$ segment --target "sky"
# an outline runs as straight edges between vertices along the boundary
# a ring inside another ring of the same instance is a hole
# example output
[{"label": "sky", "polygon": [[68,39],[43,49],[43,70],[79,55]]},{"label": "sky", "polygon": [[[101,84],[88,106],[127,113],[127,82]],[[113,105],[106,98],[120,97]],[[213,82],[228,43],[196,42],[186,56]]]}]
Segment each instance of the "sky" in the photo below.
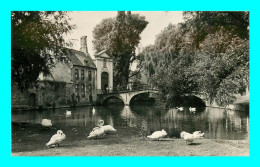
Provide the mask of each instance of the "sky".
[{"label": "sky", "polygon": [[[88,36],[87,42],[89,55],[90,54],[92,58],[95,52],[92,44],[93,38],[92,32],[95,26],[100,23],[103,19],[112,17],[116,17],[118,11],[75,11],[68,14],[71,18],[71,24],[75,24],[77,28],[73,30],[70,34],[65,37],[66,40],[71,40],[73,43],[73,47],[70,47],[76,50],[80,50],[80,36]],[[168,12],[162,11],[132,11],[132,13],[137,13],[145,17],[149,23],[141,35],[141,40],[139,46],[144,47],[154,43],[157,34],[158,34],[166,27],[170,24],[177,24],[183,21],[183,16],[181,11],[166,11]]]}]

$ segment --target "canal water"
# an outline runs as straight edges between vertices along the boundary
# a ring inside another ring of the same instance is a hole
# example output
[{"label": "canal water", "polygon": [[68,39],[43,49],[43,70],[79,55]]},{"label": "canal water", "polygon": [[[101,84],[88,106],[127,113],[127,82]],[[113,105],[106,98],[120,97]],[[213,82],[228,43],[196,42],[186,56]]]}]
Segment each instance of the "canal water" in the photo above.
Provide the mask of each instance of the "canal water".
[{"label": "canal water", "polygon": [[[184,108],[184,111],[177,111],[177,109],[164,109],[158,108],[152,105],[142,105],[126,106],[114,104],[115,105],[101,106],[95,106],[95,113],[92,106],[51,110],[33,111],[12,111],[11,115],[12,123],[12,136],[19,135],[19,133],[15,132],[18,128],[20,131],[24,129],[23,127],[17,128],[13,128],[14,125],[20,124],[31,125],[40,127],[42,119],[49,119],[52,121],[53,127],[58,127],[61,129],[72,129],[76,127],[84,127],[85,130],[76,133],[82,133],[83,136],[89,133],[97,125],[99,120],[104,120],[105,124],[112,125],[115,129],[125,128],[126,131],[133,128],[139,131],[144,131],[147,136],[155,131],[164,129],[168,132],[168,137],[179,138],[180,136],[180,132],[184,131],[188,132],[201,131],[205,133],[204,138],[213,139],[242,140],[248,140],[249,136],[249,111],[237,111],[206,107],[197,109],[196,113],[190,113],[189,108]],[[66,115],[66,110],[69,110],[73,113],[68,118]],[[140,134],[132,134],[136,136]]]}]

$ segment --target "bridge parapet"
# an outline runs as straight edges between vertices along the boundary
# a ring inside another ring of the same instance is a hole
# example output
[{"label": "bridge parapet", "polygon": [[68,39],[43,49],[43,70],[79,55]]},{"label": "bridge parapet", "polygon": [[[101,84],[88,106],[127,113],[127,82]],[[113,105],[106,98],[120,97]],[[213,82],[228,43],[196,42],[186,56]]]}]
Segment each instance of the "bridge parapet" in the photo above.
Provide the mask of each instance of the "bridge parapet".
[{"label": "bridge parapet", "polygon": [[145,91],[143,86],[142,89],[136,90],[129,90],[115,91],[107,92],[100,94],[98,94],[98,101],[100,104],[104,104],[106,100],[110,99],[108,98],[116,97],[122,100],[125,105],[129,105],[132,98],[137,95],[139,94],[148,93],[157,93],[158,91],[159,90],[151,89],[145,89]]},{"label": "bridge parapet", "polygon": [[115,94],[122,93],[133,92],[145,90],[156,90],[155,88],[147,84],[127,84],[129,85],[118,86],[111,88],[108,87],[104,90],[98,89],[97,91],[98,93],[96,94]]}]

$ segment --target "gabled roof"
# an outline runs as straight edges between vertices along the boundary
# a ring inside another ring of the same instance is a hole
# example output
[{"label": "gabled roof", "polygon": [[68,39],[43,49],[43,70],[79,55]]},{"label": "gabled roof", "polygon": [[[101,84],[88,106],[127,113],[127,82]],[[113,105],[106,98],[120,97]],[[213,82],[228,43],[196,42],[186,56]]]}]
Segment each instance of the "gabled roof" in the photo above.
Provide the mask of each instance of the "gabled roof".
[{"label": "gabled roof", "polygon": [[94,63],[89,55],[90,54],[86,54],[83,52],[72,49],[66,48],[62,48],[61,50],[62,54],[63,54],[70,60],[73,65],[85,66],[88,67],[92,68],[96,68],[95,64]]},{"label": "gabled roof", "polygon": [[41,74],[39,75],[38,80],[43,81],[50,81],[61,82],[72,83],[71,72],[71,70],[68,64],[64,63],[57,62],[56,64],[55,62],[55,66],[51,69],[51,75],[45,76],[44,76]]},{"label": "gabled roof", "polygon": [[107,58],[111,59],[110,55],[108,54],[106,50],[102,50],[104,51],[99,52],[94,55],[96,57]]}]

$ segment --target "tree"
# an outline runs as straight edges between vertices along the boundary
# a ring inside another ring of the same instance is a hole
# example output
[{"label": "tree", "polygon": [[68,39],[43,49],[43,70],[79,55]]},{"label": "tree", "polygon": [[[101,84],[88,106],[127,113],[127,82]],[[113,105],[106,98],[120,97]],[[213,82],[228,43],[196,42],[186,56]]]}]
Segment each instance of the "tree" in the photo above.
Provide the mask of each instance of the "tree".
[{"label": "tree", "polygon": [[249,12],[245,11],[246,12],[234,12],[224,11],[218,12],[214,11],[210,12],[206,11],[201,11],[193,12],[185,11],[184,14],[185,21],[182,25],[186,30],[192,32],[191,36],[196,45],[196,48],[199,48],[199,44],[205,39],[208,34],[212,34],[220,30],[221,27],[223,27],[227,30],[232,31],[232,33],[237,35],[238,36],[243,39],[248,39],[249,37]]},{"label": "tree", "polygon": [[186,22],[182,25],[185,27],[190,27],[192,34],[192,39],[196,47],[196,60],[195,67],[198,78],[198,83],[200,86],[200,91],[207,93],[211,102],[216,101],[218,105],[224,106],[233,103],[235,99],[235,95],[241,94],[249,84],[249,12],[185,12]]},{"label": "tree", "polygon": [[198,83],[200,83],[200,91],[207,93],[211,101],[216,101],[218,105],[222,105],[225,106],[234,102],[236,100],[235,96],[243,93],[246,89],[249,84],[249,47],[248,40],[235,36],[229,31],[223,28],[213,34],[209,34],[205,39],[200,45],[200,54],[198,54],[196,59],[197,63],[196,65],[198,77]]},{"label": "tree", "polygon": [[150,83],[154,84],[160,91],[157,99],[165,105],[170,106],[179,105],[185,96],[194,93],[205,93],[210,98],[211,102],[216,101],[218,105],[224,106],[235,101],[235,96],[241,94],[249,84],[249,53],[248,38],[249,40],[248,31],[249,27],[248,12],[183,12],[186,18],[185,22],[176,26],[170,25],[163,30],[156,38],[155,44],[147,47],[143,51],[140,55],[144,57],[144,68],[150,77]]},{"label": "tree", "polygon": [[197,90],[197,85],[193,78],[195,77],[193,71],[192,67],[194,58],[193,60],[192,56],[194,55],[190,49],[190,45],[188,42],[189,38],[185,36],[185,32],[182,30],[180,25],[175,26],[171,24],[167,27],[156,37],[155,44],[147,47],[140,54],[140,56],[143,56],[145,60],[144,63],[144,67],[150,77],[150,83],[154,86],[159,89],[159,93],[157,97],[157,101],[168,107],[174,105],[180,105],[181,102],[184,96],[188,94],[192,94],[193,90]]},{"label": "tree", "polygon": [[63,35],[69,33],[75,26],[69,24],[69,19],[66,12],[59,12],[49,11],[45,12],[37,11],[13,11],[11,17],[11,57],[12,65],[11,69],[12,77],[12,85],[16,83],[21,90],[34,86],[37,81],[37,79],[40,73],[43,73],[43,75],[49,75],[51,67],[54,65],[50,60],[52,56],[58,56],[57,51],[58,49],[66,44],[63,39]]},{"label": "tree", "polygon": [[148,23],[143,16],[139,16],[138,14],[132,14],[129,12],[119,11],[117,17],[113,19],[111,18],[104,20],[94,28],[93,32],[94,40],[93,42],[96,52],[106,49],[108,53],[112,56],[114,63],[114,77],[117,83],[121,85],[126,85],[128,82],[130,70],[130,65],[136,58],[135,51],[140,41],[140,35],[146,27]]}]

